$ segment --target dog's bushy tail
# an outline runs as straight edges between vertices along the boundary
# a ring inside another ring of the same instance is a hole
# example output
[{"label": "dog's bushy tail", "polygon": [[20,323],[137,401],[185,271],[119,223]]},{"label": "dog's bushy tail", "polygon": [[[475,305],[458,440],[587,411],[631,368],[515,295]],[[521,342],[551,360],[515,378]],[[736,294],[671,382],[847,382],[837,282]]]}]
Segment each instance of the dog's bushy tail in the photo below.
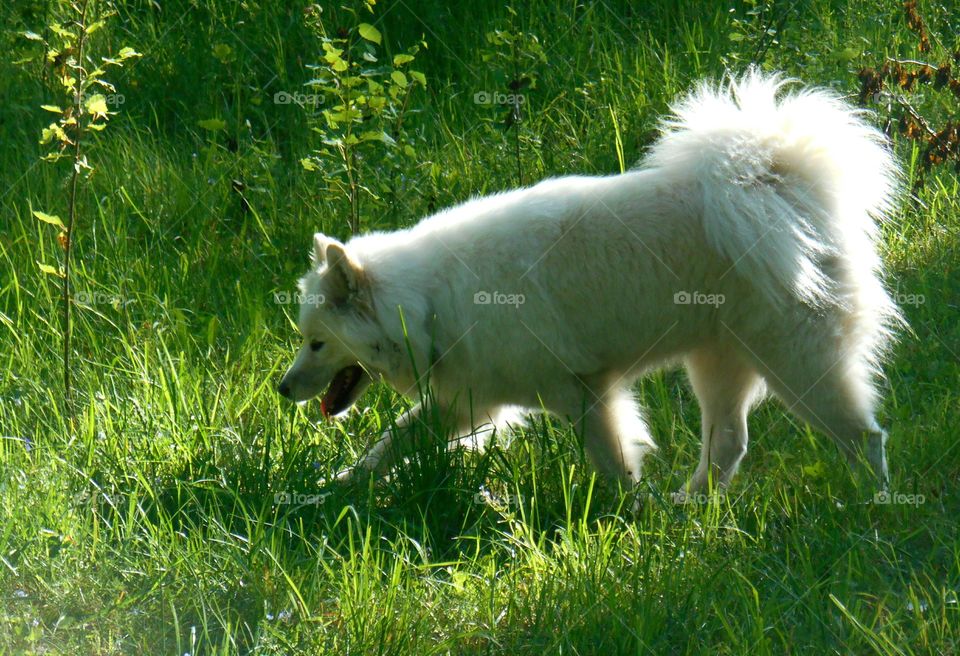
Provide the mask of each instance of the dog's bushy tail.
[{"label": "dog's bushy tail", "polygon": [[755,69],[719,85],[703,84],[673,107],[673,116],[664,123],[662,135],[642,164],[671,171],[670,179],[694,179],[702,191],[704,231],[708,245],[730,261],[732,268],[755,284],[773,303],[783,302],[785,293],[815,306],[843,304],[878,331],[900,319],[895,306],[880,281],[880,261],[875,249],[878,222],[888,215],[899,187],[899,172],[884,136],[864,120],[863,114],[826,89],[784,90],[790,82]]}]

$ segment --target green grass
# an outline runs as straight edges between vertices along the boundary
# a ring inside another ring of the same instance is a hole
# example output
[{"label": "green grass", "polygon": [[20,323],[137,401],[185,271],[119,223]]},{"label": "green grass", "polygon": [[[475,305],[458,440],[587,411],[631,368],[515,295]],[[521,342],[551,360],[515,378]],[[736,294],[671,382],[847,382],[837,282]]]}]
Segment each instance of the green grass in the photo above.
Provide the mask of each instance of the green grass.
[{"label": "green grass", "polygon": [[[132,44],[145,58],[112,79],[127,101],[89,154],[98,171],[84,189],[76,257],[78,305],[74,342],[77,409],[69,418],[62,411],[58,286],[35,265],[59,257],[53,233],[31,217],[31,208],[63,213],[67,170],[36,162],[49,93],[39,68],[0,63],[0,373],[0,653],[626,654],[955,653],[960,649],[960,584],[958,408],[960,184],[942,172],[883,229],[891,287],[925,301],[904,307],[910,325],[888,364],[882,422],[889,427],[893,491],[923,497],[921,505],[871,503],[872,491],[857,488],[832,445],[767,402],[750,419],[751,453],[728,495],[705,504],[676,505],[669,495],[693,471],[699,452],[697,404],[680,372],[657,374],[637,386],[661,451],[649,462],[641,507],[593,479],[575,435],[561,424],[541,417],[485,453],[445,452],[434,444],[383,483],[363,489],[324,487],[322,481],[358,455],[407,403],[385,388],[373,388],[343,422],[323,423],[316,403],[297,408],[281,401],[273,388],[295,350],[294,307],[275,303],[275,293],[294,289],[315,229],[345,237],[346,206],[297,163],[313,145],[303,109],[271,103],[276,91],[298,89],[319,49],[302,25],[300,2],[128,2],[100,38],[105,49]],[[777,12],[794,7],[775,43],[764,49],[750,5],[681,1],[570,3],[551,0],[519,7],[515,26],[538,36],[547,54],[521,126],[523,178],[619,171],[615,125],[628,163],[640,156],[669,100],[699,78],[741,68],[760,52],[763,64],[852,95],[858,67],[892,54],[914,56],[913,40],[895,3],[807,1],[774,4]],[[493,122],[498,114],[471,101],[477,91],[504,89],[507,74],[481,62],[484,31],[511,25],[501,3],[383,2],[376,15],[389,53],[425,38],[430,47],[417,58],[430,83],[409,119],[419,152],[384,208],[364,207],[365,227],[406,226],[439,207],[517,184],[512,135]],[[26,46],[15,31],[44,27],[48,3],[23,1],[4,7],[2,40],[13,61]],[[937,34],[958,34],[956,6],[923,2],[920,9]],[[228,121],[227,131],[211,136],[196,124],[217,115]],[[229,43],[237,58],[224,65],[210,54],[213,43]],[[958,111],[924,95],[917,100],[932,115]],[[917,154],[900,142],[897,152],[909,166]],[[231,186],[243,180],[251,212]],[[275,503],[285,493],[305,504]]]}]

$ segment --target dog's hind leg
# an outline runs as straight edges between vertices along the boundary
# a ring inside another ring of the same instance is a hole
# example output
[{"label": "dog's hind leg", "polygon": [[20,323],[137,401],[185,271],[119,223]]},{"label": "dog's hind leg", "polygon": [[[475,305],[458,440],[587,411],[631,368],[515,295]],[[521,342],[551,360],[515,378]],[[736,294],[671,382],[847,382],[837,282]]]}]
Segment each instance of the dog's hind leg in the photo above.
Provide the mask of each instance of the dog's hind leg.
[{"label": "dog's hind leg", "polygon": [[579,434],[583,436],[585,450],[592,463],[600,474],[619,481],[625,486],[630,487],[640,480],[642,461],[645,455],[656,448],[636,402],[628,390],[620,387],[591,386],[579,379],[561,399],[555,399],[547,407],[554,413],[570,420]]},{"label": "dog's hind leg", "polygon": [[689,377],[701,408],[701,426],[702,440],[700,462],[693,476],[684,489],[688,492],[696,492],[728,484],[746,453],[748,444],[747,415],[752,404],[762,395],[763,381],[753,368],[732,348],[714,348],[695,351],[688,355],[685,362]]},{"label": "dog's hind leg", "polygon": [[[861,352],[854,346],[835,339],[831,349],[828,338],[811,338],[803,342],[796,341],[788,347],[754,352],[755,365],[763,374],[770,388],[786,405],[789,411],[833,439],[852,466],[865,462],[882,488],[888,482],[888,471],[885,450],[886,434],[874,419],[877,396],[872,373]],[[805,349],[802,344],[811,344]]]}]

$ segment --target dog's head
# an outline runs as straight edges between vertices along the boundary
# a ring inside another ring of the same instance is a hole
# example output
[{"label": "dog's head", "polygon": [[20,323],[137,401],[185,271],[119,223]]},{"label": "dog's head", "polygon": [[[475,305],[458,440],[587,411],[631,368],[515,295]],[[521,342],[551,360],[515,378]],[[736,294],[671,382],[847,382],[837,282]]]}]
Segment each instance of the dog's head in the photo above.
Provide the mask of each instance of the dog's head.
[{"label": "dog's head", "polygon": [[318,233],[314,238],[313,261],[311,269],[300,281],[299,329],[303,338],[303,343],[292,365],[283,377],[278,388],[280,394],[294,401],[306,401],[326,390],[321,399],[322,413],[327,417],[343,413],[352,406],[371,382],[370,372],[380,346],[377,324],[373,317],[369,282],[362,267],[341,242]]}]

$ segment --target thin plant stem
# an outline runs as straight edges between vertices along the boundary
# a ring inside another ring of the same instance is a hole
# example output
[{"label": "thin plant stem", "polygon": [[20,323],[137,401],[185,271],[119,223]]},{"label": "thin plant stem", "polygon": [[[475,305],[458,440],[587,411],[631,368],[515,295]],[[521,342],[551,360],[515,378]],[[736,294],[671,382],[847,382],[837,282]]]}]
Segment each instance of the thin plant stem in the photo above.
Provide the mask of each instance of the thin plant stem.
[{"label": "thin plant stem", "polygon": [[70,184],[70,191],[68,203],[68,215],[64,245],[64,275],[62,284],[63,334],[63,368],[64,398],[68,413],[72,406],[71,367],[70,359],[71,353],[71,258],[74,231],[76,222],[78,189],[82,156],[83,124],[82,118],[83,104],[83,85],[86,77],[83,60],[86,36],[86,19],[89,0],[81,0],[79,7],[80,15],[78,23],[79,33],[77,44],[77,78],[74,89],[74,114],[77,120],[74,137],[73,168]]}]

